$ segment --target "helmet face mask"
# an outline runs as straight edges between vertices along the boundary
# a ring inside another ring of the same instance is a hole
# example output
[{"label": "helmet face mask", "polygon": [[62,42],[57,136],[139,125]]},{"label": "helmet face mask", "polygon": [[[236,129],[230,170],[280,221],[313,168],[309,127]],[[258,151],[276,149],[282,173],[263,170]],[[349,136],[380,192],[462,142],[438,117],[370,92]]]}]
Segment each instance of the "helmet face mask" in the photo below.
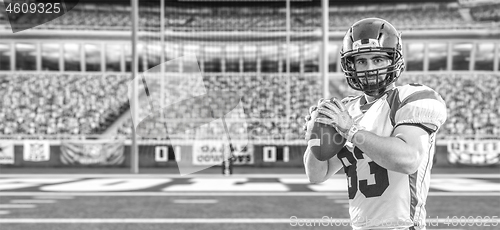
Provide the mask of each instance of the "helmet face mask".
[{"label": "helmet face mask", "polygon": [[[352,26],[345,36],[343,45],[341,51],[341,66],[349,86],[355,90],[361,91],[370,96],[378,96],[385,92],[386,88],[398,79],[400,75],[404,70],[404,62],[402,52],[402,48],[401,39],[398,33],[393,26],[384,20],[376,18],[368,18],[357,22]],[[386,66],[379,68],[367,70],[356,70],[354,63],[355,56],[366,54],[377,54],[382,53],[389,58],[390,64]],[[369,82],[369,79],[376,79],[375,84]]]}]

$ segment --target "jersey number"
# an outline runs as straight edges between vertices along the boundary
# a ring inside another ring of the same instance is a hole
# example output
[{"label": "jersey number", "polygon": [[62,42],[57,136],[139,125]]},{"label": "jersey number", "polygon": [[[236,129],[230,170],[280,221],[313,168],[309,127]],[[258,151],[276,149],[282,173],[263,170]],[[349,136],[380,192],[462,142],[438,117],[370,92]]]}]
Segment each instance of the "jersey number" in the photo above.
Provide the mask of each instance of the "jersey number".
[{"label": "jersey number", "polygon": [[384,168],[372,161],[368,163],[370,168],[370,173],[375,177],[375,183],[368,185],[368,180],[358,180],[357,169],[357,159],[364,159],[362,152],[356,147],[353,155],[350,151],[345,149],[338,154],[339,158],[345,157],[349,161],[351,165],[345,168],[346,174],[348,178],[348,189],[349,199],[353,199],[355,196],[358,190],[367,198],[381,196],[388,187],[389,185],[389,181],[387,169]]}]

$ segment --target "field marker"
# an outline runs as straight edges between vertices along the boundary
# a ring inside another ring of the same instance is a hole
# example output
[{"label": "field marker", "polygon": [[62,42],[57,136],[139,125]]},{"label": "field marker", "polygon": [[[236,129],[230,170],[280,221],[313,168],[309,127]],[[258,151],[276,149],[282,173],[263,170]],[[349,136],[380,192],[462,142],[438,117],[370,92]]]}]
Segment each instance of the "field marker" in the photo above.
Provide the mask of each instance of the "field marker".
[{"label": "field marker", "polygon": [[[75,178],[79,179],[84,178],[293,178],[308,179],[305,174],[234,174],[229,177],[226,177],[220,174],[192,174],[184,176],[177,174],[162,174],[157,174],[0,174],[0,178]],[[431,174],[432,178],[500,178],[500,174],[495,174]],[[330,178],[340,178],[344,179],[347,177],[343,174],[336,174]]]},{"label": "field marker", "polygon": [[[0,178],[70,178],[74,179],[91,178],[211,178],[215,179],[226,178],[296,178],[307,179],[307,177],[304,172],[304,174],[233,174],[229,177],[218,174],[193,174],[182,176],[178,174],[157,174],[0,174]],[[345,175],[339,175],[333,175],[332,178],[336,178],[337,177],[345,179]]]},{"label": "field marker", "polygon": [[[313,218],[313,219],[298,218],[294,219],[288,218],[112,218],[108,219],[96,218],[8,218],[0,218],[0,223],[27,223],[31,224],[35,223],[66,224],[70,223],[73,224],[96,224],[94,223],[103,224],[109,223],[116,224],[128,224],[132,223],[137,224],[156,224],[160,223],[173,224],[219,224],[223,223],[232,224],[286,224],[296,223],[299,221],[303,223],[307,222],[316,223],[349,223],[351,219],[345,218],[328,218],[327,222],[324,221],[326,220]],[[450,220],[445,218],[428,220],[427,223],[433,223],[444,224],[449,223]],[[493,221],[486,219],[475,219],[473,223],[487,223],[491,225],[496,223],[500,223],[500,220]]]},{"label": "field marker", "polygon": [[60,196],[54,195],[56,196],[35,196],[32,198],[37,199],[74,199],[74,197],[72,196]]},{"label": "field marker", "polygon": [[500,196],[500,192],[429,192],[428,196],[482,196]]},{"label": "field marker", "polygon": [[[141,196],[153,196],[157,197],[168,196],[245,196],[272,196],[287,197],[302,196],[306,197],[323,196],[327,197],[336,196],[344,199],[347,195],[345,192],[276,192],[213,192],[209,191],[203,192],[19,192],[15,192],[0,192],[0,196],[15,196],[13,197],[22,196],[61,196],[65,197],[70,196],[85,196],[120,197],[125,197],[130,196],[134,197]],[[488,196],[500,196],[500,192],[429,192],[428,196],[479,196],[483,197]]]},{"label": "field marker", "polygon": [[347,200],[334,200],[335,203],[342,204],[349,204],[349,201]]},{"label": "field marker", "polygon": [[278,196],[283,197],[292,196],[333,196],[344,197],[348,195],[345,193],[323,192],[213,192],[208,191],[204,192],[0,192],[0,196],[35,196],[44,195],[59,196],[57,195],[66,196],[95,196],[110,197],[145,196],[188,196],[186,197],[195,196],[263,196]]},{"label": "field marker", "polygon": [[22,204],[37,204],[42,203],[47,204],[52,203],[56,203],[56,201],[54,200],[11,200],[11,203]]},{"label": "field marker", "polygon": [[0,215],[5,215],[10,214],[10,211],[4,210],[0,210]]},{"label": "field marker", "polygon": [[[64,219],[58,219],[42,218],[38,219],[16,218],[9,219],[1,218],[0,223],[52,223],[50,224],[59,223],[63,224],[70,223],[90,224],[99,223],[131,223],[154,224],[158,223],[179,224],[218,224],[222,223],[247,224],[287,224],[291,223],[291,218],[162,218],[136,218],[114,219],[99,219],[95,218],[81,219],[70,219],[72,218]],[[339,219],[337,220],[350,221],[347,219]]]},{"label": "field marker", "polygon": [[327,199],[331,199],[334,200],[335,204],[336,203],[348,204],[349,202],[349,200],[343,199],[339,199],[339,197],[329,196],[331,197],[327,197]]},{"label": "field marker", "polygon": [[177,199],[178,200],[173,200],[173,203],[186,204],[209,204],[218,203],[218,200],[212,199],[199,199],[193,200]]},{"label": "field marker", "polygon": [[29,204],[0,204],[0,208],[3,209],[8,208],[6,209],[13,208],[35,208],[36,206],[37,205]]}]

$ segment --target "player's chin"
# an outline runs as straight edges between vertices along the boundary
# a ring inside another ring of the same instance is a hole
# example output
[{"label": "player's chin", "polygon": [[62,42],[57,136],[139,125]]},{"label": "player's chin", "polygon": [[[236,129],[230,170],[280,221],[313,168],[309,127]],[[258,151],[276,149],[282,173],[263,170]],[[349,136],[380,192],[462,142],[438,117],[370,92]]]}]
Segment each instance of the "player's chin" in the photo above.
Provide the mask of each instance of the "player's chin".
[{"label": "player's chin", "polygon": [[362,76],[358,78],[359,80],[365,84],[376,84],[380,82],[384,79],[383,77],[375,76],[376,75],[372,75],[367,77]]},{"label": "player's chin", "polygon": [[379,87],[381,83],[382,82],[375,80],[377,79],[371,79],[373,80],[363,81],[362,82],[366,91],[372,91],[372,90],[374,91],[379,88]]},{"label": "player's chin", "polygon": [[366,81],[363,81],[364,84],[369,86],[370,87],[374,87],[380,82],[375,79],[371,79]]},{"label": "player's chin", "polygon": [[383,90],[370,90],[368,91],[364,91],[365,94],[372,97],[377,98],[378,98],[382,95],[383,95],[385,91]]}]

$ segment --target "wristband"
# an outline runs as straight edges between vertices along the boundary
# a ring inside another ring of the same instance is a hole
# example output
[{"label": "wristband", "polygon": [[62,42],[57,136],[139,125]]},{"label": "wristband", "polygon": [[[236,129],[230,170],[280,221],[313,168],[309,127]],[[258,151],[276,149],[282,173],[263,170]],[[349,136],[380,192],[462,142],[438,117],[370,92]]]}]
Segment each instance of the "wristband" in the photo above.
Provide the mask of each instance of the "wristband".
[{"label": "wristband", "polygon": [[355,134],[359,131],[361,130],[365,130],[365,128],[357,124],[353,124],[355,125],[352,125],[350,129],[348,130],[346,138],[347,140],[348,141],[352,143],[352,139]]}]

